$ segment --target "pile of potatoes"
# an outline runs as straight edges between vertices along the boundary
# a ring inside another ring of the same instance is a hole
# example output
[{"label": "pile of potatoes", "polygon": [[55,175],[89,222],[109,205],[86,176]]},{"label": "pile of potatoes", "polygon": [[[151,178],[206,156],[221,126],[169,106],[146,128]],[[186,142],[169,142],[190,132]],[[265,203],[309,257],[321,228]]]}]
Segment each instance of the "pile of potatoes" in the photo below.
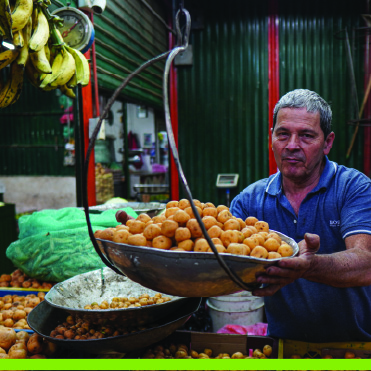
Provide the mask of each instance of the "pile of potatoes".
[{"label": "pile of potatoes", "polygon": [[84,309],[92,310],[107,309],[120,309],[140,307],[150,305],[159,304],[171,301],[171,297],[164,296],[160,293],[156,293],[152,298],[149,294],[143,294],[138,297],[113,297],[111,303],[104,299],[101,303],[94,302],[89,305],[84,306]]},{"label": "pile of potatoes", "polygon": [[125,335],[142,331],[148,328],[143,326],[135,326],[127,327],[116,325],[114,321],[104,321],[101,323],[91,323],[90,321],[84,320],[77,316],[69,315],[64,322],[56,326],[54,330],[51,331],[50,336],[59,339],[82,340],[100,339],[104,338],[113,337],[121,335]]},{"label": "pile of potatoes", "polygon": [[0,359],[37,359],[50,358],[55,353],[56,349],[55,344],[49,342],[34,332],[31,336],[27,331],[21,331],[17,332],[13,329],[0,326]]},{"label": "pile of potatoes", "polygon": [[240,352],[235,352],[231,354],[226,352],[214,355],[212,349],[206,347],[201,353],[194,350],[189,349],[185,344],[176,344],[172,343],[168,345],[158,344],[153,347],[148,348],[145,352],[141,358],[148,359],[260,359],[269,358],[272,352],[272,347],[269,345],[264,345],[263,350],[255,349],[251,355],[247,355]]},{"label": "pile of potatoes", "polygon": [[[167,203],[165,212],[152,218],[146,214],[141,214],[135,219],[130,219],[124,224],[111,228],[95,231],[95,237],[105,240],[137,246],[144,246],[167,250],[180,251],[213,252],[204,236],[191,208],[189,200],[183,199],[179,201],[171,201]],[[216,206],[210,202],[202,203],[198,200],[193,200],[197,210],[206,228],[207,232],[219,253],[226,253],[249,256],[262,259],[276,259],[293,255],[293,248],[281,239],[277,233],[270,232],[268,223],[251,216],[243,220],[232,215],[227,206],[222,205]]]},{"label": "pile of potatoes", "polygon": [[50,282],[42,281],[32,278],[28,276],[23,272],[19,269],[16,269],[13,273],[9,274],[2,274],[0,277],[0,287],[28,288],[35,289],[46,289],[48,290],[55,284]]},{"label": "pile of potatoes", "polygon": [[5,295],[4,297],[0,297],[0,326],[8,328],[19,329],[30,329],[27,322],[27,317],[31,310],[36,306],[42,301],[44,300],[45,294],[44,292],[40,292],[36,295],[34,294],[30,294],[26,296],[16,295]]}]

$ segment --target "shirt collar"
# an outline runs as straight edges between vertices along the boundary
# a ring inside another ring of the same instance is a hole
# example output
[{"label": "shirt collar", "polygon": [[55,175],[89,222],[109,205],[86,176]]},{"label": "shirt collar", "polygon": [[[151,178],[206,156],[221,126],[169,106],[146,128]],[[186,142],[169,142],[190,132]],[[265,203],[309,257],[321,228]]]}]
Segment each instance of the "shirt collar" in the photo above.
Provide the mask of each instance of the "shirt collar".
[{"label": "shirt collar", "polygon": [[[317,185],[311,192],[316,192],[327,188],[334,175],[336,174],[338,166],[335,162],[330,161],[326,155],[325,158],[325,166],[319,181]],[[274,196],[280,193],[282,188],[282,175],[279,170],[277,173],[272,175],[268,180],[267,186],[265,191],[269,194]]]}]

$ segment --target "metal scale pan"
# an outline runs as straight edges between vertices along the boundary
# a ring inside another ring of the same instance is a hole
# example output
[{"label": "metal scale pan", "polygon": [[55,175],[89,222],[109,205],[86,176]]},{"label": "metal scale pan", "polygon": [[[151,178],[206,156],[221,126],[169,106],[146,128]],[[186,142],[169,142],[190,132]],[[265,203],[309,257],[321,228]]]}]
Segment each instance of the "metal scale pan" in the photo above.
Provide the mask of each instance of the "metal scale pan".
[{"label": "metal scale pan", "polygon": [[98,354],[125,353],[144,348],[164,339],[182,326],[199,307],[201,300],[200,298],[189,298],[176,312],[168,314],[166,318],[156,322],[156,325],[148,325],[147,329],[133,333],[100,339],[75,340],[63,339],[57,339],[50,336],[50,332],[59,324],[65,321],[68,312],[52,306],[45,300],[42,302],[31,311],[27,319],[29,326],[37,333],[49,341],[54,343],[61,347],[70,349],[77,352],[83,352],[89,354]]},{"label": "metal scale pan", "polygon": [[[100,250],[109,263],[132,280],[148,288],[170,295],[178,295],[184,297],[212,297],[232,294],[242,290],[228,275],[218,262],[213,253],[188,252],[164,250],[147,247],[128,245],[105,240],[97,239]],[[268,260],[245,256],[226,254],[220,254],[228,266],[235,271],[251,291],[261,285],[256,282],[256,273],[264,270],[267,265],[271,265],[282,259],[288,259],[292,257]],[[283,240],[293,247],[294,252],[293,256],[297,255],[299,248],[295,241],[281,233],[272,230],[279,235]]]},{"label": "metal scale pan", "polygon": [[148,294],[152,296],[159,292],[146,288],[124,276],[117,274],[107,267],[82,274],[71,278],[55,285],[45,296],[45,300],[51,306],[64,311],[66,314],[77,315],[83,320],[97,325],[103,321],[115,322],[115,326],[142,326],[162,319],[174,313],[177,313],[186,303],[190,299],[177,296],[169,296],[171,300],[160,304],[148,305],[140,307],[132,308],[98,309],[84,309],[85,306],[95,302],[99,304],[105,299],[109,304],[114,297],[138,297],[143,294]]}]

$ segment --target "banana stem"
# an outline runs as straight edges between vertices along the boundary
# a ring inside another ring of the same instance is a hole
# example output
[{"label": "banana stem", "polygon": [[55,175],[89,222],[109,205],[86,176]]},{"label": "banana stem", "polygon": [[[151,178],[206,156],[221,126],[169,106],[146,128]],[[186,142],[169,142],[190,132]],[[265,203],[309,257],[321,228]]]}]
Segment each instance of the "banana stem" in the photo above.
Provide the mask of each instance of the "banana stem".
[{"label": "banana stem", "polygon": [[50,34],[53,46],[57,47],[61,47],[65,44],[63,39],[56,27],[56,22],[58,22],[62,21],[62,19],[51,14],[47,6],[48,5],[44,5],[45,3],[43,5],[39,6],[39,10],[43,11],[44,14],[49,24]]}]

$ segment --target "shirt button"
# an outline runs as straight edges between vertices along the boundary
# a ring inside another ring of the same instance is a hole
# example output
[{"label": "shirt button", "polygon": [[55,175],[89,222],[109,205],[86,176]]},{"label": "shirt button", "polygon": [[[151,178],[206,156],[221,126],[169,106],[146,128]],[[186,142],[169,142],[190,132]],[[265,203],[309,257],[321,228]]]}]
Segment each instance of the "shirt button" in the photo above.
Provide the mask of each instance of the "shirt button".
[{"label": "shirt button", "polygon": [[294,219],[293,221],[296,225],[297,222],[298,221]]}]

